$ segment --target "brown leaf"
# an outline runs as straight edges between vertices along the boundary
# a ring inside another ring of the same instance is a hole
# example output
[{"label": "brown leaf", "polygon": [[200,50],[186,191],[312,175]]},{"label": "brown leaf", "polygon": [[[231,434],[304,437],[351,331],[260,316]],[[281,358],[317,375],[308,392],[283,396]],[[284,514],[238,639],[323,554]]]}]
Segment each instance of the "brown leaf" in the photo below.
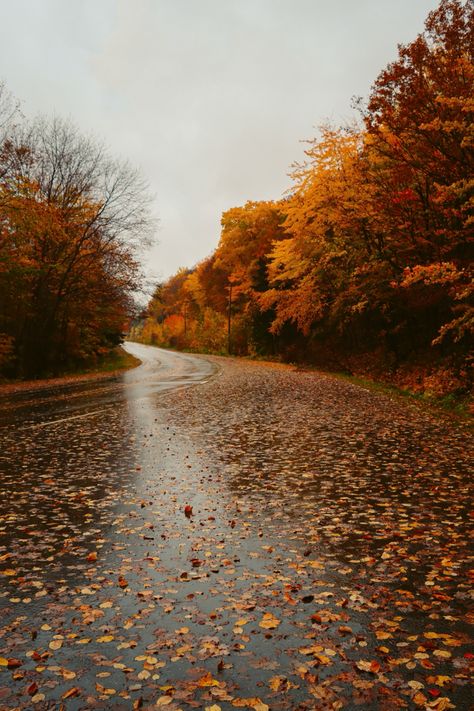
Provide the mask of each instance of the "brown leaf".
[{"label": "brown leaf", "polygon": [[17,668],[21,666],[23,662],[20,660],[16,658],[8,658],[7,661],[7,666],[9,669],[13,669]]}]

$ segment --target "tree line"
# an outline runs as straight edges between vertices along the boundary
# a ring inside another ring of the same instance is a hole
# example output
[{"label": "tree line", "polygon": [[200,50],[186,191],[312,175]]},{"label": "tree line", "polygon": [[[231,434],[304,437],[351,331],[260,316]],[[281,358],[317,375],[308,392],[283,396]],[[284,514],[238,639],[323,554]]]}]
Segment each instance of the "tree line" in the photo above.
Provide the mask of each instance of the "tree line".
[{"label": "tree line", "polygon": [[147,188],[137,172],[125,162],[114,159],[100,142],[81,134],[73,124],[59,118],[26,120],[3,83],[0,87],[0,372],[9,376],[36,377],[87,363],[106,353],[120,342],[134,308],[133,294],[140,282],[139,250],[150,234],[151,225]]},{"label": "tree line", "polygon": [[292,187],[281,200],[247,203],[223,213],[221,238],[215,252],[192,269],[182,269],[163,284],[159,284],[142,320],[135,325],[134,336],[145,341],[178,348],[245,355],[274,355],[291,360],[303,360],[359,372],[392,374],[412,386],[439,393],[472,387],[472,339],[474,327],[472,255],[473,251],[474,39],[473,4],[456,0],[444,0],[428,15],[424,30],[412,43],[398,47],[398,57],[379,74],[366,101],[357,101],[361,120],[352,126],[322,126],[317,137],[308,143],[305,162],[293,165]]}]

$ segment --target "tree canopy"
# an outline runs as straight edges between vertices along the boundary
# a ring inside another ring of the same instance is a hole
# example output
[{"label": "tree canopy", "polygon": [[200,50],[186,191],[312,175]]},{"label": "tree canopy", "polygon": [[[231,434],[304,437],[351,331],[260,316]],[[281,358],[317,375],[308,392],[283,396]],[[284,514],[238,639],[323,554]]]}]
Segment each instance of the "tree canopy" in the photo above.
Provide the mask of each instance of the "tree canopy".
[{"label": "tree canopy", "polygon": [[4,370],[24,376],[37,376],[88,360],[120,342],[126,323],[132,312],[133,294],[139,283],[140,274],[138,251],[150,234],[151,222],[149,214],[147,189],[140,177],[128,164],[111,158],[104,146],[80,133],[73,124],[57,118],[39,119],[32,123],[15,119],[4,103],[0,157],[0,341],[3,345],[0,355]]},{"label": "tree canopy", "polygon": [[[450,373],[448,386],[472,383],[473,290],[473,133],[474,85],[473,46],[473,3],[444,0],[428,15],[424,31],[409,44],[399,46],[397,59],[378,74],[366,103],[360,101],[361,123],[347,127],[322,126],[317,137],[308,143],[305,162],[293,166],[293,184],[285,197],[275,202],[248,202],[223,213],[221,239],[213,255],[187,274],[187,323],[173,322],[172,345],[200,350],[210,348],[201,324],[212,322],[218,351],[226,351],[226,330],[232,330],[232,352],[274,354],[351,368],[351,359],[370,363],[369,352],[385,370],[395,370],[418,360],[435,364],[440,373]],[[164,345],[171,343],[166,320],[156,323],[152,303],[144,327],[144,336]],[[183,312],[169,300],[166,304],[167,320]]]}]

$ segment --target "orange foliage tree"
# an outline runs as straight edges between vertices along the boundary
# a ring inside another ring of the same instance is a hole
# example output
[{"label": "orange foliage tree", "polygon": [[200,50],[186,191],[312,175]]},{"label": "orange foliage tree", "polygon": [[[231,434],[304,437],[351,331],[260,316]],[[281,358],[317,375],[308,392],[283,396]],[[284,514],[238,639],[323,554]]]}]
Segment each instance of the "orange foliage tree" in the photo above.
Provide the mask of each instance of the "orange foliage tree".
[{"label": "orange foliage tree", "polygon": [[145,187],[132,169],[109,158],[102,147],[81,136],[70,124],[55,119],[49,122],[40,121],[31,126],[23,126],[4,137],[0,159],[2,174],[0,185],[0,332],[8,336],[11,346],[10,369],[24,376],[41,375],[100,355],[120,341],[124,323],[133,305],[132,294],[138,283],[139,271],[136,255],[139,242],[150,227]]},{"label": "orange foliage tree", "polygon": [[[194,319],[199,322],[205,309],[226,319],[235,353],[274,353],[307,360],[331,359],[331,364],[350,368],[355,358],[369,362],[370,352],[381,368],[395,370],[416,359],[441,363],[440,372],[453,371],[453,382],[472,382],[473,293],[473,118],[474,74],[472,38],[474,34],[473,4],[456,0],[442,0],[438,8],[428,16],[424,32],[408,45],[399,47],[398,58],[377,76],[366,105],[360,104],[363,124],[342,128],[322,126],[316,139],[309,142],[304,163],[293,166],[293,187],[280,202],[250,202],[223,213],[221,239],[214,253],[185,278]],[[203,330],[193,332],[193,348],[203,347]]]}]

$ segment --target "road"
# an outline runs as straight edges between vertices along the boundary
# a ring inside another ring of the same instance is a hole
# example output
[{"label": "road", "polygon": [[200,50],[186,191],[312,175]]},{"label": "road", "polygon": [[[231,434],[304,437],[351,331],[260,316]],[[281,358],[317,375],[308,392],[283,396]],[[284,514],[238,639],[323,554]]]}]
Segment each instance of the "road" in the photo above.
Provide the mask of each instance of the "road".
[{"label": "road", "polygon": [[384,709],[469,709],[468,669],[473,657],[469,645],[469,514],[472,435],[466,423],[316,372],[299,372],[289,367],[213,357],[201,358],[127,343],[127,348],[144,363],[116,379],[0,397],[0,494],[3,508],[0,526],[0,709],[213,709]]}]

